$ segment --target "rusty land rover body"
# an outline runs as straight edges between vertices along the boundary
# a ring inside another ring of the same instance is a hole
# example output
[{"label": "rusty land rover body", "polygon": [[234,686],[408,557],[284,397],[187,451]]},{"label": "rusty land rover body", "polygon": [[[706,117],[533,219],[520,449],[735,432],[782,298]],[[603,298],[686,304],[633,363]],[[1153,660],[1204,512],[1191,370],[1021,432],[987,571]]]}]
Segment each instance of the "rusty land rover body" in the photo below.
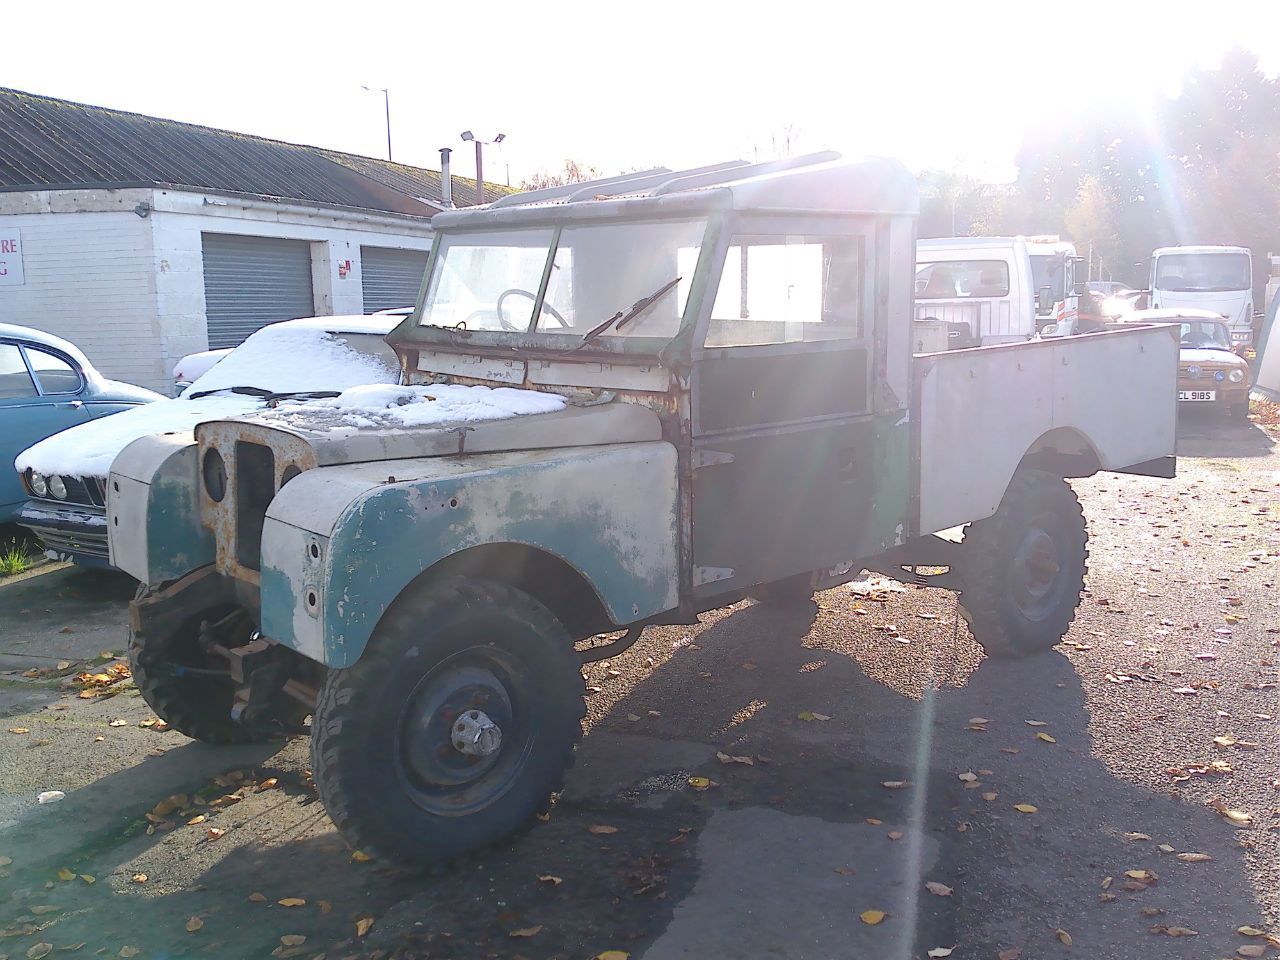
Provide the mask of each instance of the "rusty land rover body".
[{"label": "rusty land rover body", "polygon": [[[955,589],[976,637],[992,655],[1027,655],[1055,645],[1073,619],[1086,571],[1086,524],[1067,479],[1106,470],[1172,475],[1178,346],[1175,331],[1154,327],[913,357],[911,339],[917,196],[912,176],[896,162],[818,156],[758,165],[731,163],[679,173],[655,172],[506,197],[484,208],[442,214],[417,310],[389,335],[409,385],[376,394],[301,403],[133,443],[112,466],[109,506],[112,560],[144,584],[133,606],[132,664],[144,697],[172,725],[198,739],[225,743],[309,730],[319,796],[350,842],[385,858],[420,864],[443,863],[527,826],[559,788],[581,734],[584,662],[622,653],[647,624],[694,623],[700,612],[746,598],[785,603],[878,569]],[[933,534],[966,525],[963,539]]]}]

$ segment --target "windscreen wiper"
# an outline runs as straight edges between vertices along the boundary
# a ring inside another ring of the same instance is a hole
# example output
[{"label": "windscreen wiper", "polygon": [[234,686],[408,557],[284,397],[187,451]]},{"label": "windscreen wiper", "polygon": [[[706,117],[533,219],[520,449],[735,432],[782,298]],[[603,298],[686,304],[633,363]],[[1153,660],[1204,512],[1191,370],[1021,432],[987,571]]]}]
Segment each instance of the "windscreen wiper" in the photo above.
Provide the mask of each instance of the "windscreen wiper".
[{"label": "windscreen wiper", "polygon": [[314,399],[327,399],[339,396],[339,391],[306,391],[278,392],[263,388],[252,386],[235,386],[237,387],[212,389],[191,394],[186,398],[192,400],[224,392],[258,398],[269,404],[291,399],[309,400]]},{"label": "windscreen wiper", "polygon": [[634,320],[642,313],[678,285],[682,278],[678,276],[649,295],[637,300],[627,312],[620,311],[588,331],[583,337],[582,341],[573,349],[577,350],[587,345],[605,333],[611,327],[618,330]]}]

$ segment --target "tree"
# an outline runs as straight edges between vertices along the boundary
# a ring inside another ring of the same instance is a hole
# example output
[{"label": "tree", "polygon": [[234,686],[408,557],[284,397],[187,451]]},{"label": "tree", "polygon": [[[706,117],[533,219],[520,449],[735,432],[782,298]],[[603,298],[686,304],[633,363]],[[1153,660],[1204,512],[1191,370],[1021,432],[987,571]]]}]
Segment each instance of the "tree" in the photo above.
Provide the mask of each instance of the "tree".
[{"label": "tree", "polygon": [[578,160],[566,159],[558,172],[544,170],[538,172],[521,182],[519,189],[523,191],[536,190],[599,179],[603,174],[599,168]]}]

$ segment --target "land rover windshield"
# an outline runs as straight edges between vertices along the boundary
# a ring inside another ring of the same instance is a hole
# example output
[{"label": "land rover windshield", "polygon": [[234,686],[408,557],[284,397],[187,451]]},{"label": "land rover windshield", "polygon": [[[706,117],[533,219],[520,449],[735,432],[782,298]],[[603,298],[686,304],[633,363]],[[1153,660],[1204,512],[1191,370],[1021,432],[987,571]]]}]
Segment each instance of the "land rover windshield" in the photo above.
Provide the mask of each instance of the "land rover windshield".
[{"label": "land rover windshield", "polygon": [[704,218],[665,221],[573,224],[561,228],[539,227],[460,232],[441,236],[419,322],[420,326],[521,334],[564,335],[567,346],[581,342],[595,330],[598,337],[670,338],[679,331],[707,224]]}]

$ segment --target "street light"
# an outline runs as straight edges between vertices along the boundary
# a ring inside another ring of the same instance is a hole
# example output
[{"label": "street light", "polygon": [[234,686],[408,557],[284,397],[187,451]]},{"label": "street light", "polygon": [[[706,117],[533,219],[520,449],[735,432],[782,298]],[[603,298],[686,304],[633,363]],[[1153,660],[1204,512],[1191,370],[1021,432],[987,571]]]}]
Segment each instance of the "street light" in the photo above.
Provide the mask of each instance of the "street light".
[{"label": "street light", "polygon": [[389,106],[389,92],[388,88],[371,88],[362,84],[362,89],[368,92],[383,92],[384,98],[388,162],[392,160],[391,132]]},{"label": "street light", "polygon": [[474,142],[476,158],[476,203],[481,205],[484,201],[483,153],[483,146],[501,144],[505,139],[505,134],[500,133],[491,141],[486,141],[476,138],[471,130],[461,132],[461,139],[465,142]]}]

